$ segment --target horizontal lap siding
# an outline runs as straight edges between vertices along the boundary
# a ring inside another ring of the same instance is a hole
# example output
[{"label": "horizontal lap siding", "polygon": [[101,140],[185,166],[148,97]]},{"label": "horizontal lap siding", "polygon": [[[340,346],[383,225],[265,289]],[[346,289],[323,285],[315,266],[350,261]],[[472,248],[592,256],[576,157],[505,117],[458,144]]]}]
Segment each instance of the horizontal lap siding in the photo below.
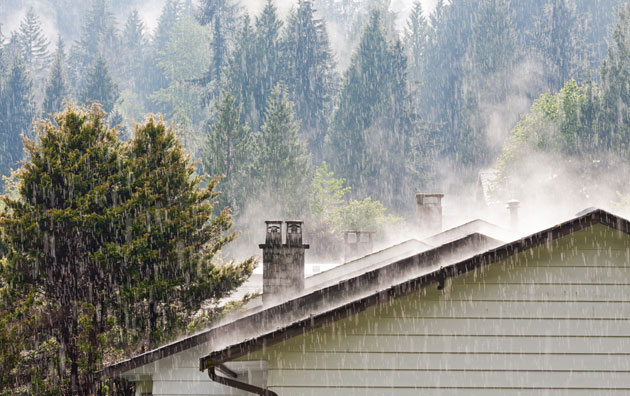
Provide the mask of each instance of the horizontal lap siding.
[{"label": "horizontal lap siding", "polygon": [[249,355],[244,360],[264,359],[269,362],[268,386],[280,395],[439,395],[591,395],[628,394],[630,390],[630,246],[628,237],[601,226],[595,226],[544,246],[456,278],[441,292],[433,286],[389,303],[370,308],[356,315]]}]

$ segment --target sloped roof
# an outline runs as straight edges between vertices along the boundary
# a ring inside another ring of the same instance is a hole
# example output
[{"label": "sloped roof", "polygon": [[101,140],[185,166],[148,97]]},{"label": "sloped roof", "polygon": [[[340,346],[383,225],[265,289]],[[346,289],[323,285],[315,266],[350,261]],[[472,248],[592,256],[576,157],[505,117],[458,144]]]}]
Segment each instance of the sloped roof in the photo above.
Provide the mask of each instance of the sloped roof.
[{"label": "sloped roof", "polygon": [[[204,370],[209,367],[240,357],[248,353],[279,342],[357,313],[371,306],[391,300],[433,284],[443,284],[446,278],[454,277],[479,267],[497,262],[529,249],[537,247],[595,224],[601,224],[630,235],[630,222],[624,219],[600,209],[594,209],[565,222],[531,235],[458,261],[448,265],[422,265],[432,261],[440,247],[394,263],[375,272],[369,272],[347,281],[348,287],[360,287],[381,277],[380,270],[393,271],[402,269],[425,268],[422,272],[409,271],[410,276],[405,280],[361,298],[352,300],[342,305],[291,323],[262,335],[235,343],[219,350],[215,350],[200,359],[200,369]],[[341,284],[328,290],[324,289],[316,293],[335,294]],[[290,301],[285,304],[300,305],[299,301]],[[305,296],[304,298],[314,298],[314,296]]]},{"label": "sloped roof", "polygon": [[441,283],[448,277],[453,277],[476,268],[502,260],[510,256],[580,230],[594,224],[603,224],[626,233],[630,233],[630,222],[600,209],[594,209],[561,224],[509,243],[505,243],[479,233],[474,233],[434,248],[373,266],[336,282],[324,282],[321,287],[307,289],[300,295],[274,306],[255,308],[235,318],[228,319],[207,330],[105,368],[100,375],[107,376],[118,375],[174,354],[210,342],[210,353],[200,359],[200,369],[205,370],[208,366],[219,364],[343,318],[364,310],[369,307],[415,291],[432,284]]}]

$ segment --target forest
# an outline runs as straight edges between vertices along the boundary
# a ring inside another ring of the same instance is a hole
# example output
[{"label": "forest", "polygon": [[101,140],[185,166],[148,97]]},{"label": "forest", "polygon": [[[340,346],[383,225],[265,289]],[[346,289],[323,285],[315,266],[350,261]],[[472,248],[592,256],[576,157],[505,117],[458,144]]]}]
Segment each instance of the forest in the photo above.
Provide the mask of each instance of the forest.
[{"label": "forest", "polygon": [[137,354],[208,325],[232,306],[217,303],[248,278],[256,265],[255,250],[263,220],[274,218],[304,218],[315,255],[331,260],[337,258],[341,230],[377,230],[394,223],[403,226],[414,213],[413,194],[426,191],[469,196],[480,172],[491,168],[496,176],[492,189],[493,199],[500,203],[515,197],[532,205],[565,197],[576,202],[602,202],[626,209],[630,204],[630,6],[621,0],[502,0],[411,2],[403,18],[388,0],[326,0],[266,1],[256,11],[236,0],[164,0],[150,27],[141,11],[148,8],[144,1],[102,0],[2,0],[0,11],[0,171],[3,177],[0,219],[0,395],[111,394],[125,390],[125,383],[102,381],[97,373],[106,365]]}]

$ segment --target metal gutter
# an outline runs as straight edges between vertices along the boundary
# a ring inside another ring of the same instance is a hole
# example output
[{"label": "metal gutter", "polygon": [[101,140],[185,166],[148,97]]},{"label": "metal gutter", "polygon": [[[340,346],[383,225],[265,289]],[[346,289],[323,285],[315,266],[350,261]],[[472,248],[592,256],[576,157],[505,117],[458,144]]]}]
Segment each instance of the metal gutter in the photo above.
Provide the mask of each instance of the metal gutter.
[{"label": "metal gutter", "polygon": [[[224,377],[217,375],[215,371],[215,366],[208,367],[208,374],[210,379],[215,382],[237,389],[256,394],[263,396],[278,396],[276,393],[267,389],[250,384],[238,381],[230,378]],[[222,368],[216,367],[218,369],[224,370]]]}]

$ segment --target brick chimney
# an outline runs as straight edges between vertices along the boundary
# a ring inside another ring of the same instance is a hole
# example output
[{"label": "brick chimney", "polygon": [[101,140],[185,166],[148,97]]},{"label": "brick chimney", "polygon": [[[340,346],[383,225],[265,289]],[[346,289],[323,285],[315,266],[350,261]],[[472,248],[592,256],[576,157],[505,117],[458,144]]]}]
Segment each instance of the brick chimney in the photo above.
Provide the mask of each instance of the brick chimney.
[{"label": "brick chimney", "polygon": [[373,235],[376,233],[372,231],[355,231],[349,230],[344,232],[344,261],[347,262],[366,255],[372,253],[373,249]]},{"label": "brick chimney", "polygon": [[439,193],[435,194],[418,193],[416,196],[417,207],[416,211],[417,225],[422,234],[427,235],[432,235],[442,231],[442,207],[441,202],[444,195]]},{"label": "brick chimney", "polygon": [[310,246],[302,243],[303,221],[286,221],[286,243],[283,244],[282,231],[282,221],[266,221],[266,243],[258,245],[263,251],[263,304],[280,299],[280,297],[294,295],[302,291],[304,287],[305,251]]}]

